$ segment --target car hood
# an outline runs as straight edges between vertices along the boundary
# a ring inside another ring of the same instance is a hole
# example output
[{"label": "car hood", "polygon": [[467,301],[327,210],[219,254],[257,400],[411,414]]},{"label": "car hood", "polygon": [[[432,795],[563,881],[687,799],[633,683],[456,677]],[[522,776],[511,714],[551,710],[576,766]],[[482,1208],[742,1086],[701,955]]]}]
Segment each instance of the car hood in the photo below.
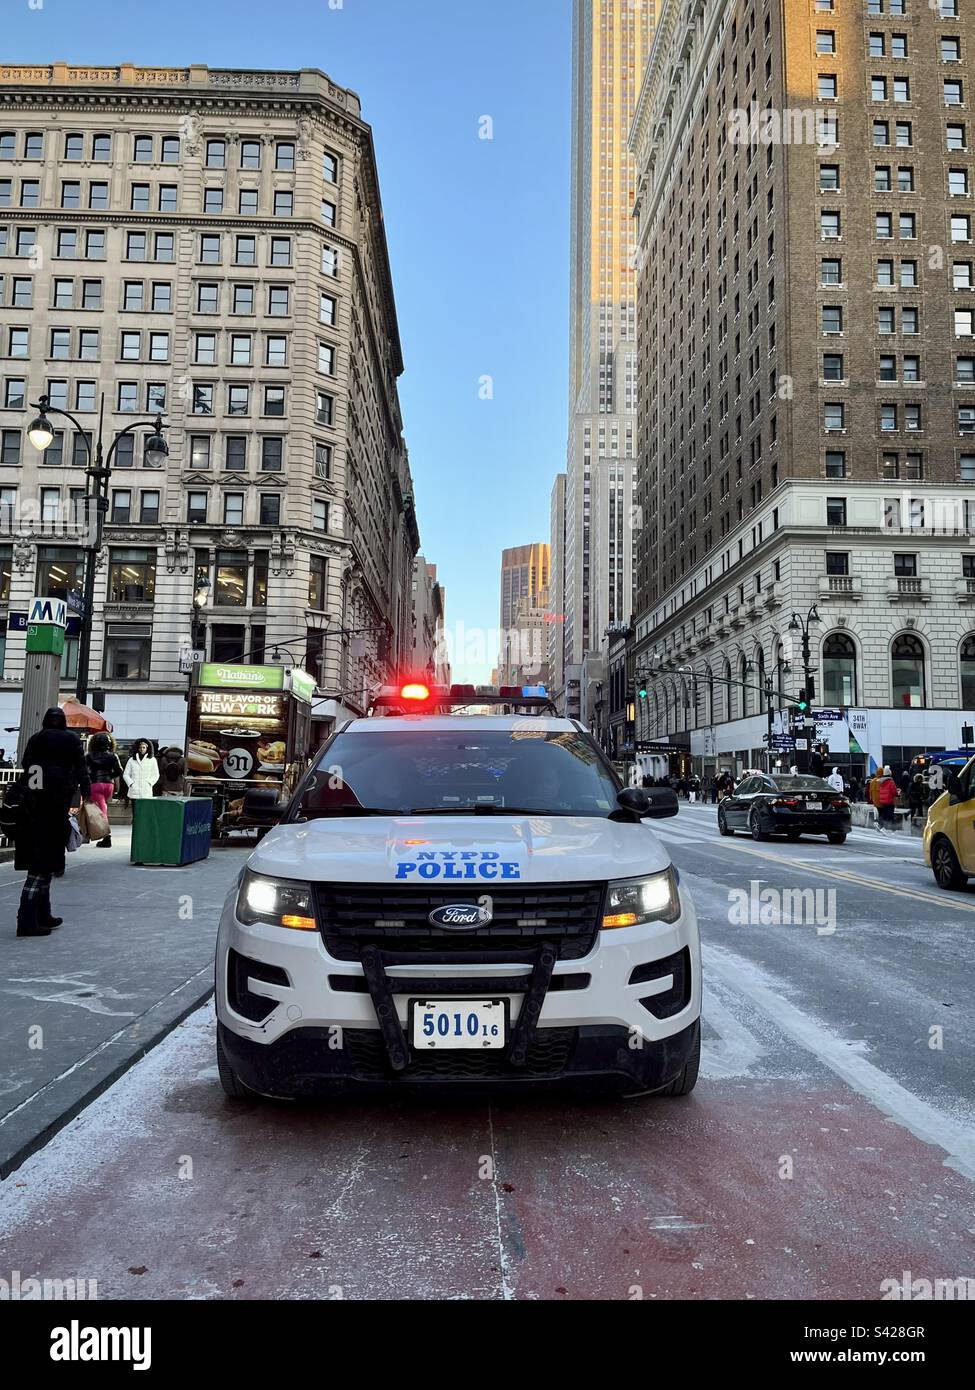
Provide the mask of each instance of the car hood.
[{"label": "car hood", "polygon": [[620,822],[599,818],[534,815],[532,816],[399,816],[316,820],[279,826],[266,836],[249,860],[249,867],[259,873],[307,881],[397,883],[458,889],[529,882],[591,882],[655,872],[667,868],[671,858],[651,828],[644,823]]}]

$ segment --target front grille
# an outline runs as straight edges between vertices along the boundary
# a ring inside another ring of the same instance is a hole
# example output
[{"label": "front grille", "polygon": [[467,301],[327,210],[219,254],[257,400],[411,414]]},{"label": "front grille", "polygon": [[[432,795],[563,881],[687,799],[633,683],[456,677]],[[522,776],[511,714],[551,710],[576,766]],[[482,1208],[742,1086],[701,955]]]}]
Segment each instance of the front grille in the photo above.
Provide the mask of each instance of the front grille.
[{"label": "front grille", "polygon": [[527,1075],[557,1076],[568,1067],[576,1037],[576,1030],[571,1028],[538,1029],[529,1047],[525,1067],[512,1067],[504,1050],[411,1052],[408,1066],[401,1072],[393,1073],[381,1033],[377,1030],[343,1029],[343,1044],[351,1060],[354,1077],[359,1080],[387,1079],[394,1075],[405,1082],[411,1079],[437,1079],[519,1078]]},{"label": "front grille", "polygon": [[428,914],[436,908],[452,904],[476,904],[481,892],[379,884],[323,884],[317,886],[319,920],[327,952],[337,960],[359,960],[364,946],[371,944],[396,953],[413,953],[428,958],[435,953],[462,953],[473,961],[497,962],[512,951],[524,952],[547,940],[556,946],[561,960],[580,959],[592,949],[602,916],[604,885],[574,883],[495,888],[489,891],[493,913],[493,922],[470,931],[446,931],[429,924]]}]

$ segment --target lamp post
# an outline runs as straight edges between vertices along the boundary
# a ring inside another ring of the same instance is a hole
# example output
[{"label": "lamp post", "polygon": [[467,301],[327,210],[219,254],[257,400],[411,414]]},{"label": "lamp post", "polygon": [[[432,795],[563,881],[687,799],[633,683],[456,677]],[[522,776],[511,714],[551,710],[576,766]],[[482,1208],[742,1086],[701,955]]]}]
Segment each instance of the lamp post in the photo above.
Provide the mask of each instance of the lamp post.
[{"label": "lamp post", "polygon": [[160,413],[152,420],[136,420],[118,432],[106,454],[103,450],[104,393],[100,402],[98,432],[94,447],[81,422],[68,410],[51,406],[48,395],[42,394],[38,402],[30,404],[40,412],[27,429],[28,437],[34,448],[43,453],[51,446],[55,433],[48,414],[63,416],[75,426],[84,442],[87,455],[85,510],[85,557],[81,622],[76,693],[78,701],[83,704],[87,701],[93,612],[96,557],[101,549],[105,514],[108,509],[108,487],[113,459],[121,439],[136,429],[152,424],[155,432],[146,439],[145,462],[148,467],[163,467],[170,451],[162,435],[163,421]]},{"label": "lamp post", "polygon": [[201,575],[197,581],[193,603],[193,618],[191,639],[193,650],[203,650],[205,656],[206,640],[206,619],[205,614],[210,595],[211,584],[208,575]]},{"label": "lamp post", "polygon": [[797,750],[797,764],[799,771],[804,773],[809,771],[809,747],[811,740],[813,724],[812,715],[812,704],[815,692],[811,670],[810,649],[810,631],[812,624],[820,622],[820,618],[815,604],[812,604],[804,620],[797,611],[792,614],[788,630],[801,633],[802,662],[804,679],[803,696],[806,706],[803,716],[803,731],[805,748]]}]

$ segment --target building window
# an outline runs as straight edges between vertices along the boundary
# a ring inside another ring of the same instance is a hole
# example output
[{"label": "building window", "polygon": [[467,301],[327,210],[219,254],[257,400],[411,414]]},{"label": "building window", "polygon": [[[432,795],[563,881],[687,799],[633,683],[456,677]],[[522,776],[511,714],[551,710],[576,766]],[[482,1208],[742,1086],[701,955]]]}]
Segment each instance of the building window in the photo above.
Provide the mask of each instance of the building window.
[{"label": "building window", "polygon": [[39,547],[34,594],[43,597],[66,599],[69,592],[80,590],[82,586],[84,565],[83,554],[80,550],[61,547]]},{"label": "building window", "polygon": [[846,498],[826,498],[826,524],[831,527],[845,527],[847,523],[846,519],[847,515]]},{"label": "building window", "polygon": [[334,375],[335,369],[335,348],[329,344],[319,342],[318,347],[318,371],[327,375]]},{"label": "building window", "polygon": [[268,386],[264,389],[264,416],[278,416],[283,417],[285,413],[285,388]]},{"label": "building window", "polygon": [[262,526],[277,526],[280,522],[280,493],[261,493],[260,498],[259,522]]},{"label": "building window", "polygon": [[232,416],[242,417],[249,413],[249,387],[245,385],[232,385],[228,387],[227,404],[227,413]]},{"label": "building window", "polygon": [[316,422],[330,427],[333,423],[334,398],[323,392],[316,392]]},{"label": "building window", "polygon": [[216,556],[216,585],[214,597],[214,606],[246,606],[247,562],[247,552],[218,550]]},{"label": "building window", "polygon": [[283,452],[283,438],[278,436],[267,436],[262,439],[261,470],[278,472],[282,470]]},{"label": "building window", "polygon": [[314,498],[312,517],[313,527],[316,531],[328,533],[329,509],[329,504],[327,500]]},{"label": "building window", "polygon": [[109,578],[108,583],[109,601],[113,603],[145,603],[154,601],[156,562],[155,551],[144,549],[131,549],[119,550],[112,548],[109,555]]},{"label": "building window", "polygon": [[133,143],[133,156],[134,162],[145,163],[151,163],[153,158],[153,141],[151,136],[135,136]]},{"label": "building window", "polygon": [[923,644],[915,635],[902,634],[894,639],[891,649],[892,701],[894,708],[926,708],[926,693]]},{"label": "building window", "polygon": [[339,166],[337,157],[327,152],[323,156],[323,177],[324,181],[332,184],[337,184],[339,180]]},{"label": "building window", "polygon": [[195,435],[190,437],[190,466],[194,469],[209,469],[211,461],[211,445],[212,435]]},{"label": "building window", "polygon": [[231,351],[230,360],[232,365],[250,365],[252,361],[252,340],[249,334],[233,334],[231,338]]},{"label": "building window", "polygon": [[328,480],[331,476],[332,449],[328,444],[321,442],[315,442],[314,475],[318,480]]},{"label": "building window", "polygon": [[242,526],[244,519],[244,493],[224,493],[223,519],[224,525]]},{"label": "building window", "polygon": [[323,611],[326,606],[327,590],[326,586],[327,564],[325,557],[313,554],[310,558],[310,571],[308,597],[308,608],[318,611]]},{"label": "building window", "polygon": [[857,700],[856,675],[856,650],[852,639],[846,634],[832,633],[824,640],[822,657],[823,679],[823,703],[829,707],[847,707],[855,705]]},{"label": "building window", "polygon": [[246,436],[227,436],[225,442],[225,468],[229,471],[238,471],[245,470],[247,465],[246,452],[247,441]]},{"label": "building window", "polygon": [[250,284],[234,284],[233,289],[233,313],[238,314],[246,314],[250,315],[254,313],[254,286]]},{"label": "building window", "polygon": [[141,524],[157,525],[160,519],[160,493],[156,490],[143,490],[140,495],[140,511],[139,520]]},{"label": "building window", "polygon": [[975,637],[970,635],[963,641],[960,651],[961,685],[961,705],[964,710],[969,711],[975,710]]},{"label": "building window", "polygon": [[204,212],[208,214],[217,214],[222,213],[223,209],[224,197],[223,189],[216,187],[209,187],[204,190]]},{"label": "building window", "polygon": [[105,650],[103,673],[105,679],[116,680],[148,680],[150,675],[151,629],[149,625],[124,625],[109,624],[106,629]]},{"label": "building window", "polygon": [[[253,557],[253,588],[252,605],[256,607],[266,607],[268,598],[269,552],[265,550],[256,550]],[[264,629],[252,628],[252,644],[257,647],[256,633]],[[255,651],[252,659],[256,662],[260,662],[261,658]]]},{"label": "building window", "polygon": [[846,477],[846,456],[845,451],[838,450],[836,451],[827,451],[825,457],[825,476],[829,479],[838,479]]},{"label": "building window", "polygon": [[293,171],[295,167],[295,144],[290,142],[277,142],[275,150],[275,168],[279,170]]},{"label": "building window", "polygon": [[287,366],[287,337],[279,335],[268,335],[266,342],[266,366]]},{"label": "building window", "polygon": [[270,244],[270,266],[289,266],[291,262],[291,237],[272,237]]},{"label": "building window", "polygon": [[289,217],[293,215],[294,195],[292,191],[277,190],[274,194],[273,208],[275,216],[284,217]]},{"label": "building window", "polygon": [[206,524],[207,512],[208,492],[202,491],[200,492],[188,492],[187,497],[187,524]]},{"label": "building window", "polygon": [[226,164],[226,142],[222,140],[212,139],[206,141],[206,168],[224,168]]},{"label": "building window", "polygon": [[230,624],[212,624],[211,629],[211,658],[215,663],[232,664],[243,661],[248,654],[247,637],[247,629],[244,625]]},{"label": "building window", "polygon": [[241,189],[239,192],[239,211],[240,215],[249,216],[256,216],[258,212],[258,190],[254,189]]}]

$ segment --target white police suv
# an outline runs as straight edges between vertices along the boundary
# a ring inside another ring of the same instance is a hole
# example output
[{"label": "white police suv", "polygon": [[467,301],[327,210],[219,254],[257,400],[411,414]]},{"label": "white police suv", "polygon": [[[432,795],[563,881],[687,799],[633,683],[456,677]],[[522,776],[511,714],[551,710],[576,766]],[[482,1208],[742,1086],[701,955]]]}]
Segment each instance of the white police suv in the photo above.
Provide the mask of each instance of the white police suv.
[{"label": "white police suv", "polygon": [[699,1065],[701,989],[699,937],[693,904],[647,818],[676,815],[677,799],[669,790],[624,789],[609,762],[579,721],[556,717],[546,698],[504,688],[492,698],[469,687],[434,688],[416,682],[383,693],[372,716],[347,723],[326,743],[286,809],[265,789],[249,793],[247,815],[279,822],[260,842],[226,901],[219,929],[215,964],[219,1075],[229,1097],[299,1097],[349,1088],[598,1085],[633,1092],[687,1095],[695,1084]]}]

